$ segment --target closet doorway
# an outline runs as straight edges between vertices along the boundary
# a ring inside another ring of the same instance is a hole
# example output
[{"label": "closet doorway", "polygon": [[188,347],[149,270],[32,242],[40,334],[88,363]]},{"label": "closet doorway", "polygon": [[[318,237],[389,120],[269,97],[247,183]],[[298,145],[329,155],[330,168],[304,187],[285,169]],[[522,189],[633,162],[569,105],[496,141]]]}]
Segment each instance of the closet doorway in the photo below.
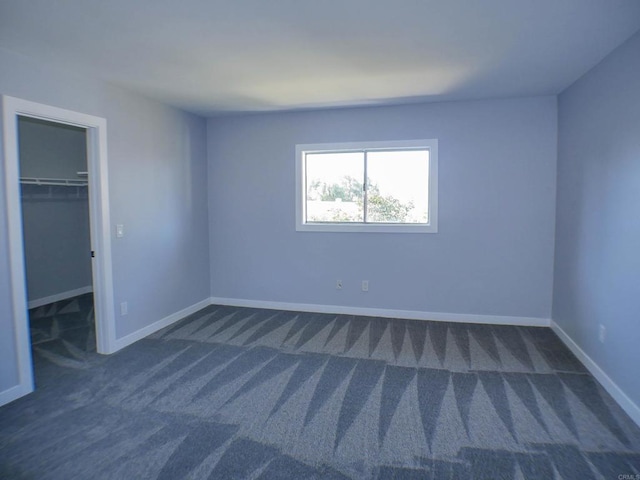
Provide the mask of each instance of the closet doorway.
[{"label": "closet doorway", "polygon": [[[111,353],[116,351],[110,238],[105,119],[2,95],[2,128],[11,278],[11,289],[17,366],[20,384],[13,390],[16,399],[34,390],[32,346],[32,334],[35,347],[55,338],[76,360],[93,347],[99,353]],[[34,332],[29,329],[29,310],[34,318]],[[45,356],[53,352],[42,347]],[[77,325],[62,324],[65,319]]]},{"label": "closet doorway", "polygon": [[43,365],[38,371],[45,372],[49,364],[82,366],[91,352],[96,352],[96,346],[90,232],[86,128],[18,115],[18,143],[23,237],[30,337],[34,366]]}]

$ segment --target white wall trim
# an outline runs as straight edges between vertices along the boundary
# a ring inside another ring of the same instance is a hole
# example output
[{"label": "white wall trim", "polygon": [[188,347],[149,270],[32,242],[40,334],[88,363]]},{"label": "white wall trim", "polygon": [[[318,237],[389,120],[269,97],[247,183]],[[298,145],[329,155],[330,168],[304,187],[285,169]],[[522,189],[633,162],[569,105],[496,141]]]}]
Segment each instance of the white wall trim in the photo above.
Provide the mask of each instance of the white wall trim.
[{"label": "white wall trim", "polygon": [[123,337],[115,340],[115,352],[130,345],[137,341],[146,337],[161,329],[166,327],[212,304],[208,298],[197,303],[185,308],[166,317]]},{"label": "white wall trim", "polygon": [[640,425],[640,406],[633,401],[604,371],[596,362],[592,359],[587,354],[556,322],[552,320],[550,325],[552,329],[564,343],[585,366],[589,371],[599,382],[603,387],[639,427]]},{"label": "white wall trim", "polygon": [[548,327],[551,319],[532,317],[465,314],[388,309],[331,305],[309,304],[267,301],[217,297],[211,297],[211,304],[244,307],[320,313],[340,314],[383,317],[388,318],[399,318],[417,320],[426,320],[465,323]]},{"label": "white wall trim", "polygon": [[23,385],[17,385],[1,392],[0,393],[0,406],[5,405],[29,393],[31,393],[32,389],[27,388]]},{"label": "white wall trim", "polygon": [[87,286],[71,290],[29,301],[28,304],[28,308],[31,309],[46,305],[52,303],[71,298],[88,293],[93,292],[93,288],[92,284]]}]

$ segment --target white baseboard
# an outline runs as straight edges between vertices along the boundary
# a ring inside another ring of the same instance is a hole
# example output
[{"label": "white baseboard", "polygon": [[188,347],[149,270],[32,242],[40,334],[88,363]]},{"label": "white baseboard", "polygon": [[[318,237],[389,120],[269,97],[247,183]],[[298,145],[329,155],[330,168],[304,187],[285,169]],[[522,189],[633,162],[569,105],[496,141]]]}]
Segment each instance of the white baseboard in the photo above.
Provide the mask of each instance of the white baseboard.
[{"label": "white baseboard", "polygon": [[134,343],[135,342],[192,314],[210,305],[211,303],[209,298],[208,298],[164,318],[123,337],[115,340],[115,348],[114,352]]},{"label": "white baseboard", "polygon": [[556,323],[552,319],[551,324],[552,329],[564,343],[585,366],[589,371],[600,383],[604,388],[637,425],[640,426],[640,408],[600,367],[594,360],[590,358],[572,338]]},{"label": "white baseboard", "polygon": [[35,308],[52,303],[74,297],[84,294],[93,292],[93,285],[83,287],[59,293],[54,295],[49,296],[38,299],[28,301],[28,308],[31,309]]},{"label": "white baseboard", "polygon": [[32,392],[33,388],[28,385],[17,385],[1,392],[0,393],[0,406],[6,405],[11,402]]},{"label": "white baseboard", "polygon": [[245,307],[320,313],[340,314],[421,320],[444,321],[449,322],[528,326],[536,326],[549,327],[551,319],[531,317],[485,315],[431,312],[361,307],[355,307],[332,305],[309,304],[267,301],[217,297],[211,297],[211,304]]}]

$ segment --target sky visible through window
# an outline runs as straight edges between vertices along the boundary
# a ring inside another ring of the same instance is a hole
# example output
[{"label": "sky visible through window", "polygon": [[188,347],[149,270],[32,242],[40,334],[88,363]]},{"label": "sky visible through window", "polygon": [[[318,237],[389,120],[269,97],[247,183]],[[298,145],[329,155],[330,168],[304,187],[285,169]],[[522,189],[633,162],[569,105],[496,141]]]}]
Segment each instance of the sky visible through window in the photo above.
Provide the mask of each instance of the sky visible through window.
[{"label": "sky visible through window", "polygon": [[[367,222],[382,223],[428,223],[429,150],[395,150],[367,151],[367,174],[369,181],[367,197]],[[362,186],[364,177],[365,156],[363,152],[345,152],[327,153],[320,152],[306,154],[306,179],[307,221],[316,222],[362,222],[364,217]]]}]

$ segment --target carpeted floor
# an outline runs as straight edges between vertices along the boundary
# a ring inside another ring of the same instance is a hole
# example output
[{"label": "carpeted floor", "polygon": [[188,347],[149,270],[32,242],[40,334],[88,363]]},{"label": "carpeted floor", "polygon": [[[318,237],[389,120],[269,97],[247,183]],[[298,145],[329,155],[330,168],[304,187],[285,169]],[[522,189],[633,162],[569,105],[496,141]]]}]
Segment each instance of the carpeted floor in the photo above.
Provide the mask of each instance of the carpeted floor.
[{"label": "carpeted floor", "polygon": [[[640,479],[640,431],[549,329],[428,322],[212,306],[107,358],[86,349],[95,343],[90,329],[84,331],[82,301],[32,312],[37,392],[0,409],[0,478],[69,479],[372,479]],[[62,324],[64,314],[77,319],[75,329]]]},{"label": "carpeted floor", "polygon": [[35,360],[44,359],[51,361],[67,359],[83,361],[87,358],[87,353],[96,352],[95,322],[93,296],[91,292],[68,300],[64,300],[29,310],[31,341]]}]

